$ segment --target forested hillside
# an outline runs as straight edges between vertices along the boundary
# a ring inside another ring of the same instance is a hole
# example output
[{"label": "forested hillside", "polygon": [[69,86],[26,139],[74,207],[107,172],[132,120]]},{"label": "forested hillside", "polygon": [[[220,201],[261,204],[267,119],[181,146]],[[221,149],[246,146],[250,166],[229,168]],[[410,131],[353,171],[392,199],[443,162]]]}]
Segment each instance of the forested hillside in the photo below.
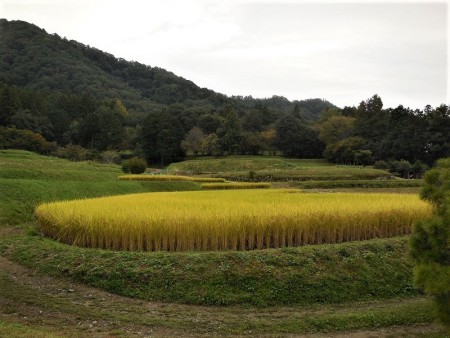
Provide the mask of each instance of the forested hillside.
[{"label": "forested hillside", "polygon": [[312,99],[292,102],[279,96],[263,99],[248,97],[229,97],[204,88],[163,69],[125,60],[75,41],[48,34],[44,30],[25,22],[0,19],[0,148],[22,148],[74,159],[93,158],[113,158],[137,155],[155,163],[166,164],[189,155],[257,154],[276,153],[294,157],[325,157],[332,162],[354,164],[369,164],[375,161],[407,160],[411,162],[420,161],[431,164],[438,158],[450,155],[450,119],[448,106],[426,107],[424,111],[413,110],[400,106],[395,109],[383,109],[382,99],[375,95],[355,107],[338,108],[326,100]]}]

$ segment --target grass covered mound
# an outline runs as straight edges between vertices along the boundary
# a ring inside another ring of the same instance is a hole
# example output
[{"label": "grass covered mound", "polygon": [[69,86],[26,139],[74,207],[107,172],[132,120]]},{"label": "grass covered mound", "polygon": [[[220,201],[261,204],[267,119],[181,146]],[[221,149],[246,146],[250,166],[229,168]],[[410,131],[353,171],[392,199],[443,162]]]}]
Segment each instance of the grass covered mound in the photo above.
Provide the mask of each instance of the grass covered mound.
[{"label": "grass covered mound", "polygon": [[291,159],[275,156],[231,156],[222,158],[202,158],[175,163],[171,164],[168,168],[169,170],[186,172],[197,174],[208,173],[233,181],[257,181],[262,182],[291,181],[322,180],[352,180],[386,178],[391,177],[391,174],[383,170],[375,169],[369,167],[365,167],[341,165],[335,165],[327,162],[321,159]]},{"label": "grass covered mound", "polygon": [[407,256],[407,238],[398,238],[338,244],[252,251],[234,251],[165,253],[125,252],[81,248],[58,243],[38,236],[22,236],[0,238],[0,254],[24,265],[52,275],[68,276],[74,279],[118,294],[150,300],[193,304],[216,305],[244,304],[261,306],[294,304],[337,303],[416,295],[419,291],[412,286],[412,263]]}]

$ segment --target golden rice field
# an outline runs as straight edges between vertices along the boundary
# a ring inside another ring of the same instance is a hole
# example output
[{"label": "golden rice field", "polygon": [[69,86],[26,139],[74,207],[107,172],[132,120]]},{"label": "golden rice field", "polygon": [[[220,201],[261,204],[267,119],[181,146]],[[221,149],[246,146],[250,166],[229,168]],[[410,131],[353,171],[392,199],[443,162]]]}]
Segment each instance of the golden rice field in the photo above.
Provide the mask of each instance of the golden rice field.
[{"label": "golden rice field", "polygon": [[124,180],[147,181],[179,181],[204,182],[224,183],[226,180],[222,178],[196,177],[177,175],[144,175],[130,174],[128,175],[122,175],[117,178],[120,180]]},{"label": "golden rice field", "polygon": [[416,221],[428,218],[431,214],[431,206],[415,195],[342,193],[316,194],[301,193],[292,189],[268,189],[264,190],[238,190],[150,193],[137,194],[40,204],[35,211],[42,233],[59,241],[85,247],[94,247],[117,250],[172,251],[199,250],[227,250],[231,249],[246,250],[341,242],[402,235],[410,233],[411,227]]},{"label": "golden rice field", "polygon": [[265,183],[261,182],[255,183],[242,182],[236,183],[232,182],[234,183],[205,183],[201,184],[201,188],[204,189],[218,190],[233,189],[268,189],[271,187],[271,183]]}]

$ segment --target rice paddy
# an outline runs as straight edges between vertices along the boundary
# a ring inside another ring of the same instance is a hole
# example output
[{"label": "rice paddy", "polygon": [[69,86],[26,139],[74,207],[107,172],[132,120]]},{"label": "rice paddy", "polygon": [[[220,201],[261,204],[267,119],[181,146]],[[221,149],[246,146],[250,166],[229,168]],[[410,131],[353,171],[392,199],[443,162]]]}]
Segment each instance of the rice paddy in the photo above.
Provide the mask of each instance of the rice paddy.
[{"label": "rice paddy", "polygon": [[35,214],[40,224],[41,231],[46,235],[62,242],[80,246],[119,250],[161,251],[214,250],[247,250],[364,240],[374,238],[390,237],[409,234],[414,222],[428,218],[431,214],[431,206],[413,195],[379,194],[339,193],[323,194],[305,194],[293,189],[266,189],[262,190],[234,190],[136,194],[81,200],[44,203],[37,207]]},{"label": "rice paddy", "polygon": [[183,181],[198,182],[202,183],[203,182],[222,183],[227,181],[223,178],[195,177],[179,175],[143,175],[131,174],[129,175],[122,175],[117,178],[120,180],[143,181]]},{"label": "rice paddy", "polygon": [[246,183],[248,182],[242,183],[205,183],[201,184],[201,188],[204,189],[216,190],[237,189],[268,189],[272,186],[271,185],[270,183]]}]

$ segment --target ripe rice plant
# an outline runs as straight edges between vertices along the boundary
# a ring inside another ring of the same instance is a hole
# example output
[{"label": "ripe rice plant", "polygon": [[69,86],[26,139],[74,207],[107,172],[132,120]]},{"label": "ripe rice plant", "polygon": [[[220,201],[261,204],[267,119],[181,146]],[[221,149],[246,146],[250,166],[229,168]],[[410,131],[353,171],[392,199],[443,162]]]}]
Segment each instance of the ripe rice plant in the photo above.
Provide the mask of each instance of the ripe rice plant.
[{"label": "ripe rice plant", "polygon": [[125,180],[148,181],[183,181],[200,182],[205,182],[222,183],[226,181],[225,179],[221,178],[198,177],[194,177],[178,175],[122,175],[117,178],[120,180]]},{"label": "ripe rice plant", "polygon": [[220,184],[216,183],[203,183],[205,184],[201,184],[201,188],[204,189],[215,190],[236,189],[268,189],[272,186],[271,185],[270,183],[225,183]]},{"label": "ripe rice plant", "polygon": [[409,234],[413,223],[430,217],[432,206],[413,195],[379,194],[340,193],[324,194],[305,194],[293,189],[269,189],[265,190],[232,190],[136,194],[81,200],[44,203],[37,207],[35,213],[43,233],[61,242],[82,246],[118,250],[166,251],[207,250],[246,250],[363,240]]}]

